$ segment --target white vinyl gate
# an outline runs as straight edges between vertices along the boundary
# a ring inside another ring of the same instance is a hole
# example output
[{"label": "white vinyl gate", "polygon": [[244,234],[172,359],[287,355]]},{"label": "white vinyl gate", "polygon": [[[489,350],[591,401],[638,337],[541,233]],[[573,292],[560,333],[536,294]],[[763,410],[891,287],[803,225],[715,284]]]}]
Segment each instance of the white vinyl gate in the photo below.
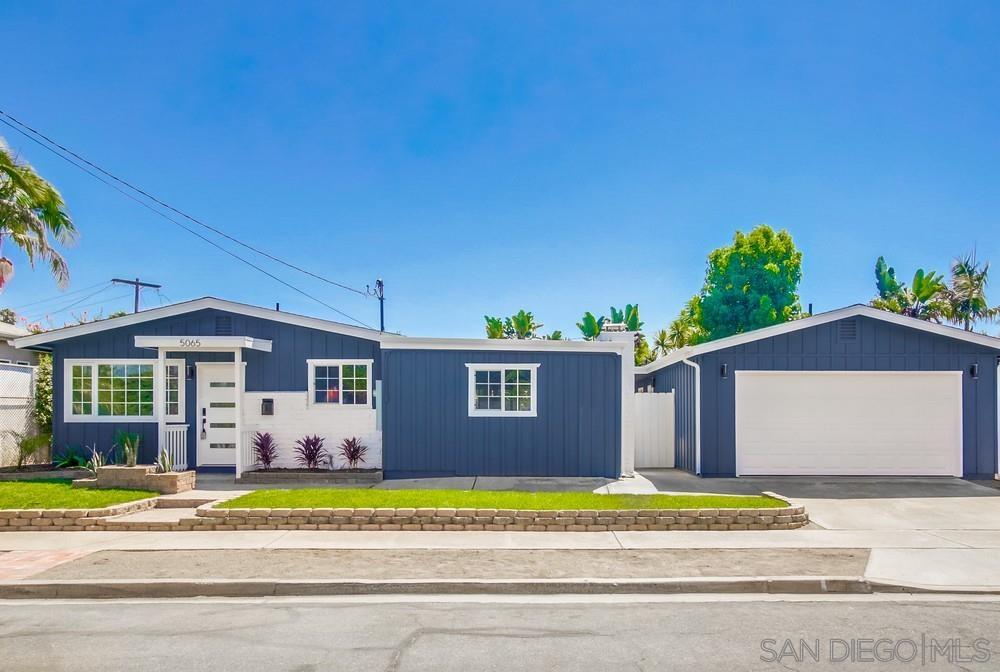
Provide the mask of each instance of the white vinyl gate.
[{"label": "white vinyl gate", "polygon": [[635,468],[673,468],[675,464],[674,433],[674,393],[643,393],[635,393]]}]

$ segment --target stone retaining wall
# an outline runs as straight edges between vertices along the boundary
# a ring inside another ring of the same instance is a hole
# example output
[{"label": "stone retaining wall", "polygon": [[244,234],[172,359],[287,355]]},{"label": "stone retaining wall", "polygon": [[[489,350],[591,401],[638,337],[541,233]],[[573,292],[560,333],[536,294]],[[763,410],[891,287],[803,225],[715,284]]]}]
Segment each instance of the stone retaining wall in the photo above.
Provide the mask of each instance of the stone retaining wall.
[{"label": "stone retaining wall", "polygon": [[157,498],[150,498],[97,509],[26,509],[0,510],[0,532],[12,531],[98,531],[110,529],[107,525],[107,518],[155,508]]},{"label": "stone retaining wall", "polygon": [[391,530],[458,531],[569,531],[724,530],[765,530],[794,529],[807,525],[808,517],[803,507],[788,506],[780,508],[752,509],[616,510],[537,510],[401,508],[315,509],[223,509],[203,507],[196,510],[195,529],[237,530]]}]

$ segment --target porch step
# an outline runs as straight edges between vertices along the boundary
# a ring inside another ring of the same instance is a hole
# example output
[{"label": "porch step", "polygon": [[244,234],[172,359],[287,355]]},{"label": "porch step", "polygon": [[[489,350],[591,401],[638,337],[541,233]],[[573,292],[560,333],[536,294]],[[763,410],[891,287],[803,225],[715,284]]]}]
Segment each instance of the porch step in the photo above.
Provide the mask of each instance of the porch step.
[{"label": "porch step", "polygon": [[205,504],[233,498],[248,492],[244,490],[229,490],[219,491],[194,489],[190,491],[162,496],[156,499],[156,508],[163,509],[179,509],[196,508]]},{"label": "porch step", "polygon": [[111,517],[104,519],[103,523],[107,530],[154,531],[166,531],[177,530],[185,519],[192,519],[195,515],[195,508],[155,508],[119,516]]}]

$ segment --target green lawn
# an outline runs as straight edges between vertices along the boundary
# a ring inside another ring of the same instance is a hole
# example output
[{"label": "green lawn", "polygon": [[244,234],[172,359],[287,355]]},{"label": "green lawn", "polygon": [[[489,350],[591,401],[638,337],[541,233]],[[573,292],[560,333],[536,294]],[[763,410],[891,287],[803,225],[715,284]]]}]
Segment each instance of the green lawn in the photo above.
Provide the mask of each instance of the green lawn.
[{"label": "green lawn", "polygon": [[56,509],[71,508],[78,509],[101,508],[112,505],[143,499],[158,495],[156,492],[140,490],[72,488],[70,480],[58,479],[46,479],[42,480],[12,481],[0,482],[0,509]]},{"label": "green lawn", "polygon": [[773,508],[787,506],[786,502],[763,496],[690,495],[614,495],[568,492],[557,493],[546,492],[432,490],[394,490],[317,488],[285,490],[276,489],[256,491],[218,504],[217,508],[462,508],[530,510],[605,510],[726,508]]}]

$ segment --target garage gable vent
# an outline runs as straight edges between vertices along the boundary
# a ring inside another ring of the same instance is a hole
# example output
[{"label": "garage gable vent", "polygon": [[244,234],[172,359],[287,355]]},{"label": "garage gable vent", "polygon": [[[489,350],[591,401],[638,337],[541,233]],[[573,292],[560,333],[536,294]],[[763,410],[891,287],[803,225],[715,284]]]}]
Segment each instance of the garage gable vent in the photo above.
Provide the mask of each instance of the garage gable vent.
[{"label": "garage gable vent", "polygon": [[215,321],[215,335],[220,336],[229,336],[233,335],[232,316],[216,316]]},{"label": "garage gable vent", "polygon": [[838,322],[838,337],[840,341],[855,341],[857,338],[857,320],[851,319],[847,320],[842,320]]}]

